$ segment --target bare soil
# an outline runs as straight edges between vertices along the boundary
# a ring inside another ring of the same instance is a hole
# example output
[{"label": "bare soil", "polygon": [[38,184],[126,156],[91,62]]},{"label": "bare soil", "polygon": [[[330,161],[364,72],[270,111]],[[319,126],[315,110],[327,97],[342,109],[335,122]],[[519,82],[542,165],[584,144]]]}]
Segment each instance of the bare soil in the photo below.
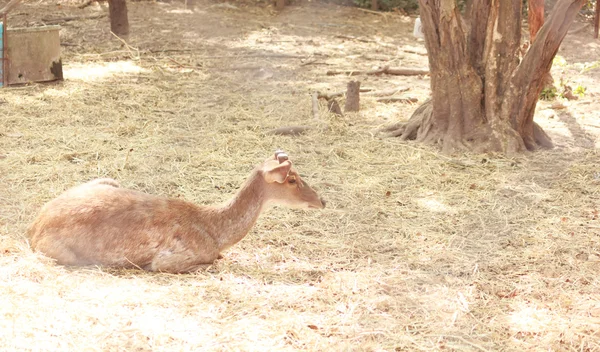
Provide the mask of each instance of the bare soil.
[{"label": "bare soil", "polygon": [[[429,94],[428,76],[327,76],[327,70],[370,70],[382,66],[427,69],[424,45],[411,36],[414,18],[398,13],[374,14],[346,6],[316,2],[295,2],[279,14],[266,3],[197,1],[191,2],[128,2],[131,30],[128,39],[111,35],[107,17],[61,22],[65,81],[5,88],[0,93],[0,345],[4,350],[221,351],[309,350],[410,351],[417,350],[600,351],[600,163],[599,42],[592,39],[591,26],[567,37],[551,72],[557,81],[587,90],[578,100],[555,99],[539,103],[536,119],[549,133],[557,147],[553,150],[513,156],[487,155],[440,155],[437,150],[377,134],[380,127],[408,119],[419,103],[379,102],[375,95],[361,94],[360,112],[332,115],[322,100],[318,119],[313,118],[311,92],[342,92],[351,78],[376,91],[409,87],[393,97],[425,100]],[[276,209],[264,214],[250,234],[208,270],[186,275],[152,274],[134,270],[61,267],[29,248],[24,231],[42,205],[69,187],[96,177],[114,177],[124,186],[204,204],[218,203],[230,198],[252,168],[279,147],[286,150],[302,175],[328,200],[328,209],[310,212]],[[22,3],[9,17],[9,26],[33,26],[66,17],[107,14],[105,2],[79,9],[74,1],[41,1]],[[269,130],[288,125],[314,126],[300,136],[270,135]]]}]

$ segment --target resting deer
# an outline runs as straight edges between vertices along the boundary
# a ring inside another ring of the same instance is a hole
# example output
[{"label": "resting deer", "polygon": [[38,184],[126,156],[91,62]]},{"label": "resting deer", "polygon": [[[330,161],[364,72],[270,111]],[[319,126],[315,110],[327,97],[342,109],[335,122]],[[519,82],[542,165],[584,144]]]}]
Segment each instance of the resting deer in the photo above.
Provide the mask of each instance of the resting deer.
[{"label": "resting deer", "polygon": [[275,155],[256,167],[236,195],[227,203],[218,207],[198,206],[183,200],[161,197],[119,187],[117,181],[108,178],[94,180],[68,190],[44,206],[28,231],[32,248],[54,259],[60,265],[97,265],[128,268],[140,268],[151,271],[178,273],[193,271],[209,265],[219,257],[221,253],[244,238],[255,223],[261,212],[270,205],[282,205],[299,208],[324,208],[325,203],[310,186],[301,179],[285,153],[278,151]]}]

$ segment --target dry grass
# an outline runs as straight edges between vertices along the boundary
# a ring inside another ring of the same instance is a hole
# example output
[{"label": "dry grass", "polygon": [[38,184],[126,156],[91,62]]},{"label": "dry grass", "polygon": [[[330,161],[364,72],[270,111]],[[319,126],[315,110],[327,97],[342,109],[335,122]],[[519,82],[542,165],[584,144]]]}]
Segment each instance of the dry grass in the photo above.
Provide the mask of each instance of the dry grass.
[{"label": "dry grass", "polygon": [[[396,47],[422,46],[412,40],[410,19],[395,15],[383,17],[332,5],[304,4],[277,16],[264,8],[235,3],[238,9],[201,2],[190,12],[180,3],[129,3],[132,28],[128,49],[108,33],[105,20],[71,21],[62,29],[62,40],[76,46],[64,47],[65,82],[4,89],[0,98],[0,260],[0,347],[9,350],[134,350],[147,351],[233,350],[252,351],[279,350],[387,350],[513,350],[600,351],[600,223],[598,219],[600,174],[597,128],[600,120],[596,102],[598,69],[577,75],[576,57],[566,52],[567,64],[554,69],[571,79],[587,81],[588,99],[571,105],[551,119],[541,118],[561,148],[551,151],[513,157],[467,155],[453,157],[441,156],[434,150],[372,134],[379,125],[408,117],[414,106],[376,103],[373,98],[362,99],[362,112],[336,119],[321,108],[322,122],[311,121],[310,90],[343,90],[347,78],[324,76],[326,69],[366,68],[387,62],[394,66],[423,67],[425,57],[404,52]],[[286,149],[303,175],[328,199],[328,208],[317,213],[276,209],[262,216],[247,238],[227,252],[210,270],[185,276],[90,268],[63,268],[29,249],[23,234],[40,206],[69,187],[99,176],[115,177],[125,186],[202,203],[215,203],[229,198],[251,169],[279,146]],[[408,95],[425,98],[429,80],[415,77],[362,77],[363,85],[380,89],[409,85]],[[13,21],[37,22],[41,16],[84,13],[68,4],[59,9],[46,3],[21,6]],[[330,130],[314,130],[298,138],[265,135],[270,128],[296,124],[330,125]],[[256,57],[269,53],[305,56],[317,62],[301,67],[302,59]],[[334,38],[337,33],[378,39],[380,44]],[[194,51],[159,53],[155,50],[184,48]]]}]

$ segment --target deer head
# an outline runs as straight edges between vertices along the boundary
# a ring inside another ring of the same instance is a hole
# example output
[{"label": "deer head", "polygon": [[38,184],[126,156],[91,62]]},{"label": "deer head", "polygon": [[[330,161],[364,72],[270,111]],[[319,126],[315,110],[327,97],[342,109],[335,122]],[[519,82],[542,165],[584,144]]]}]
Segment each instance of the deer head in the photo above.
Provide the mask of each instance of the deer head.
[{"label": "deer head", "polygon": [[300,176],[292,166],[292,162],[289,159],[288,155],[279,149],[273,157],[268,159],[263,163],[261,171],[267,186],[267,196],[270,202],[283,205],[294,208],[313,208],[320,209],[324,208],[326,203]]}]

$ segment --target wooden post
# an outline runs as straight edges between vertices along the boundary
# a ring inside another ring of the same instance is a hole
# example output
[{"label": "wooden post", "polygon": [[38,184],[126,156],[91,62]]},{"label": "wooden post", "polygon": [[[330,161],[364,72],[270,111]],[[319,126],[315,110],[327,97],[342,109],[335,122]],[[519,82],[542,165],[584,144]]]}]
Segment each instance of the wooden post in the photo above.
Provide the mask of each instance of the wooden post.
[{"label": "wooden post", "polygon": [[129,33],[129,27],[128,16],[127,11],[126,0],[108,0],[109,8],[109,14],[111,26],[111,31],[118,36],[127,36]]},{"label": "wooden post", "polygon": [[346,101],[345,106],[345,112],[354,111],[359,111],[360,94],[360,81],[350,81],[347,85]]}]

